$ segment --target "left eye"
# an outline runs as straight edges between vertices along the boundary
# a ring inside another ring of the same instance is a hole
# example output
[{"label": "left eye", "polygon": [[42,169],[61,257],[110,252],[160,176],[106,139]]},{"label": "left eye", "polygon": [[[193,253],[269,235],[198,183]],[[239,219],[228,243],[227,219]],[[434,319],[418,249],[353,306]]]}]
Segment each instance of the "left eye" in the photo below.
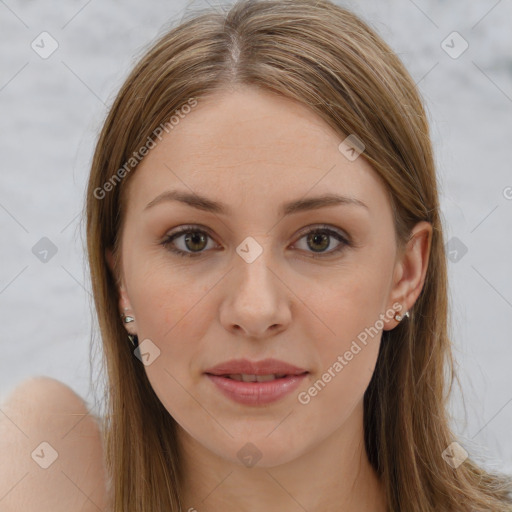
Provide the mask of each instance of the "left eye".
[{"label": "left eye", "polygon": [[[206,231],[189,226],[181,229],[177,232],[168,236],[161,244],[170,251],[180,256],[191,257],[195,257],[203,255],[205,249],[208,244],[208,239],[212,237]],[[327,257],[323,254],[329,255],[336,253],[351,245],[347,238],[340,233],[327,227],[319,227],[309,230],[302,234],[298,241],[305,239],[308,247],[313,248],[313,253],[318,253],[310,255],[314,258]],[[331,246],[330,238],[335,238],[339,243],[335,248],[327,253],[324,251]],[[183,249],[176,247],[175,242],[181,238],[184,245]]]},{"label": "left eye", "polygon": [[[305,239],[307,246],[313,248],[316,246],[317,250],[313,250],[319,254],[312,254],[312,257],[316,258],[321,257],[325,257],[341,251],[347,246],[350,246],[349,240],[338,232],[328,228],[317,228],[308,231],[298,239],[300,240]],[[331,246],[331,238],[337,239],[338,244],[334,249],[326,253],[324,251]]]}]

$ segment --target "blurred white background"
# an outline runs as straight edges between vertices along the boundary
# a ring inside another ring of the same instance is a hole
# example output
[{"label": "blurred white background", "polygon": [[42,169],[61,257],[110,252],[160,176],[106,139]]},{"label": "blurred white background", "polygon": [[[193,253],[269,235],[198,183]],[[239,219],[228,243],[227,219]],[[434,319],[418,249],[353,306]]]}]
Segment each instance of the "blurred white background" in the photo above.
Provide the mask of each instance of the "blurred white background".
[{"label": "blurred white background", "polygon": [[[69,385],[94,409],[96,399],[89,382],[97,378],[100,359],[97,343],[91,346],[90,333],[96,328],[85,251],[85,235],[79,222],[94,144],[106,112],[131,67],[153,40],[188,11],[208,7],[207,1],[131,0],[84,0],[59,3],[42,0],[0,0],[0,148],[2,157],[0,179],[0,227],[3,239],[0,250],[0,326],[1,332],[0,401],[21,381],[36,374],[54,377]],[[489,467],[512,471],[512,269],[512,0],[481,0],[477,2],[430,0],[366,0],[338,3],[352,9],[373,26],[401,57],[420,89],[429,114],[441,189],[441,199],[450,257],[449,268],[453,339],[467,417],[459,390],[455,386],[452,404],[454,427],[463,447]],[[56,246],[57,251],[45,264],[33,254],[33,247],[45,236]],[[30,46],[39,44],[39,52],[51,51],[51,39],[41,33],[47,31],[59,46],[48,58],[43,58]],[[40,37],[47,37],[44,50]]]}]

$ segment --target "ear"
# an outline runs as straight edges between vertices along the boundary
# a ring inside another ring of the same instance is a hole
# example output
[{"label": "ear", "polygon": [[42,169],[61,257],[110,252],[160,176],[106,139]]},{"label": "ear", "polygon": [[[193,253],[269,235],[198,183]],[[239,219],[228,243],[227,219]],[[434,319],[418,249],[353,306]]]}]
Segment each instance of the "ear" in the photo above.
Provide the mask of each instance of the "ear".
[{"label": "ear", "polygon": [[[111,248],[107,248],[105,252],[105,257],[108,265],[113,275],[118,283],[119,305],[119,315],[124,314],[128,315],[133,316],[133,313],[130,301],[127,294],[123,278],[120,278],[120,282],[118,282],[117,275],[115,268],[115,264],[113,252]],[[135,322],[134,322],[127,325],[133,326]]]},{"label": "ear", "polygon": [[[429,222],[421,221],[415,225],[411,233],[411,236],[395,265],[392,288],[390,292],[388,308],[391,308],[393,304],[399,303],[403,308],[396,311],[402,314],[411,309],[419,296],[423,287],[428,266],[432,236],[432,226]],[[386,320],[384,330],[389,330],[394,328],[399,323],[393,318]]]}]

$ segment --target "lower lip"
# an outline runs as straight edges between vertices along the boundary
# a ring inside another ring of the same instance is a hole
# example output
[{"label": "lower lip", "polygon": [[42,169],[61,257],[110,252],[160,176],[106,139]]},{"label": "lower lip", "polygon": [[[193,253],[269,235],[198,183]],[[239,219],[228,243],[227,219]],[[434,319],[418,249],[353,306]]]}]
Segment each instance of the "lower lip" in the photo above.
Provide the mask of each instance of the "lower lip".
[{"label": "lower lip", "polygon": [[290,376],[265,382],[245,382],[236,380],[221,376],[206,374],[224,395],[239,403],[246,405],[262,405],[277,401],[297,388],[308,373]]}]

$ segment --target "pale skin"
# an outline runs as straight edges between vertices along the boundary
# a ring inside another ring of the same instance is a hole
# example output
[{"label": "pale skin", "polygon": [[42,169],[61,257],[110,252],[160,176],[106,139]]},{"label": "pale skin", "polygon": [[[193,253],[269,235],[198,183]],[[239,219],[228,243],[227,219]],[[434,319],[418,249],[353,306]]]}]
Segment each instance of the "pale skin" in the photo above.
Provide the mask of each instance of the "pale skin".
[{"label": "pale skin", "polygon": [[[375,367],[382,330],[394,329],[399,323],[388,313],[378,334],[307,404],[299,403],[297,394],[308,390],[366,328],[370,327],[398,302],[406,312],[415,304],[424,283],[432,232],[430,223],[420,222],[413,228],[413,237],[402,253],[397,250],[392,212],[383,184],[364,157],[350,162],[337,148],[343,139],[306,107],[263,91],[245,87],[198,101],[198,106],[147,155],[129,182],[127,216],[122,237],[122,272],[120,313],[127,312],[136,319],[125,328],[141,340],[150,339],[162,352],[145,370],[157,396],[179,425],[178,438],[185,460],[184,512],[192,507],[199,511],[279,510],[284,512],[385,511],[384,491],[366,456],[363,439],[363,397]],[[223,396],[204,374],[206,368],[238,356],[254,360],[275,357],[310,371],[300,389],[272,404],[257,407],[238,404]],[[191,192],[225,204],[231,215],[203,211],[175,201],[166,201],[144,210],[163,190]],[[293,213],[285,217],[279,213],[282,203],[333,193],[358,199],[366,205],[344,204]],[[199,257],[181,257],[160,244],[181,226],[190,226],[191,233],[205,236],[187,244],[183,233],[170,245]],[[262,254],[249,264],[235,250],[249,236],[262,248]],[[254,467],[246,467],[236,454],[250,441],[262,456]],[[341,243],[325,227],[354,242],[335,252]],[[327,238],[308,241],[307,233],[316,229]],[[112,253],[107,251],[106,257],[112,269]]]},{"label": "pale skin", "polygon": [[0,511],[5,512],[17,511],[30,512],[67,512],[71,511],[94,512],[109,510],[107,483],[100,426],[82,398],[68,386],[50,377],[37,376],[26,379],[10,392],[0,406]]}]

